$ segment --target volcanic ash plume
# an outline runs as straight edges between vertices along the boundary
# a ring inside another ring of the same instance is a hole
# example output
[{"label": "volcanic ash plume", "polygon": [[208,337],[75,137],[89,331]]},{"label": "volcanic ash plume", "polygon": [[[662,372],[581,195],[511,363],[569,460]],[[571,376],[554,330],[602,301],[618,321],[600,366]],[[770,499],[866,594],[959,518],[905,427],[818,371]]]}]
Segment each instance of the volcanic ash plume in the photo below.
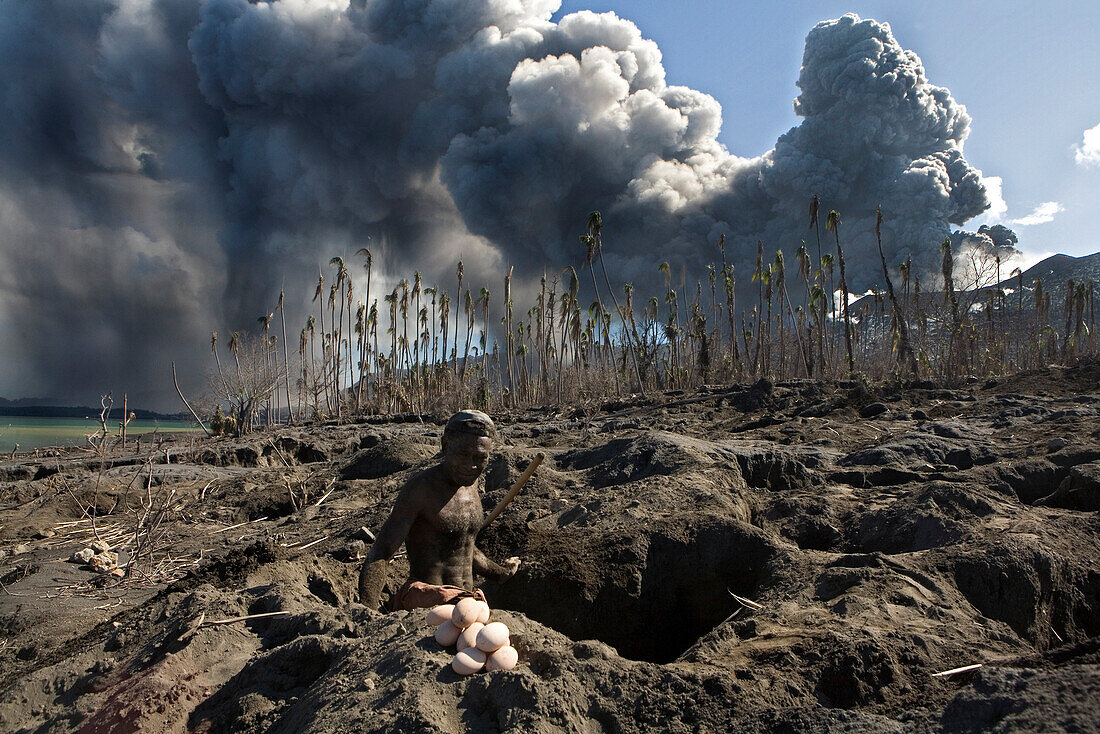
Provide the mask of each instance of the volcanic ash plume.
[{"label": "volcanic ash plume", "polygon": [[461,257],[470,284],[498,286],[508,266],[516,266],[517,282],[583,259],[577,240],[589,210],[603,211],[606,260],[618,279],[651,284],[662,260],[696,273],[719,257],[714,242],[725,233],[729,258],[747,275],[758,240],[792,252],[805,239],[814,252],[805,212],[812,194],[840,213],[853,290],[876,283],[872,213],[883,205],[886,259],[933,269],[951,224],[961,224],[989,206],[981,175],[962,158],[970,118],[945,89],[929,85],[918,57],[898,46],[887,25],[850,15],[817,25],[808,35],[795,109],[804,119],[761,157],[740,159],[718,142],[721,107],[705,93],[667,84],[660,51],[635,25],[611,13],[574,12],[553,23],[554,0],[274,0],[44,0],[0,5],[0,237],[0,336],[6,345],[0,363],[6,391],[90,396],[111,385],[162,389],[165,360],[173,357],[196,372],[213,328],[248,328],[270,311],[284,286],[292,325],[303,319],[319,263],[370,246],[379,277],[393,280],[420,268],[427,282],[449,283]]}]

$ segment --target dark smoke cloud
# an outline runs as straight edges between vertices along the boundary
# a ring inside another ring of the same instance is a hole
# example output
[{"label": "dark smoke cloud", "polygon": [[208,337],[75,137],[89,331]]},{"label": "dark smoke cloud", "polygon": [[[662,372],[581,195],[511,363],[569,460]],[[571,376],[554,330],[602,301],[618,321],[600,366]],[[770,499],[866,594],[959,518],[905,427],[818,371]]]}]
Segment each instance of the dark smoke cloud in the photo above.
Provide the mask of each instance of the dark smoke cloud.
[{"label": "dark smoke cloud", "polygon": [[961,155],[970,119],[945,89],[929,84],[917,56],[899,47],[886,25],[849,16],[817,25],[808,35],[795,109],[804,119],[760,158],[739,158],[717,142],[722,108],[706,93],[667,84],[658,47],[615,14],[574,13],[552,23],[557,0],[276,0],[42,0],[0,3],[0,337],[0,392],[85,398],[110,388],[163,396],[169,358],[200,374],[212,329],[250,328],[286,287],[292,325],[303,319],[320,264],[368,245],[375,254],[376,274],[389,284],[419,267],[428,282],[452,283],[455,260],[464,259],[469,283],[498,289],[509,264],[521,280],[582,259],[578,238],[589,210],[604,212],[606,260],[622,279],[651,284],[663,259],[694,272],[718,257],[713,243],[725,233],[731,258],[746,275],[758,239],[791,252],[808,237],[806,210],[812,194],[840,212],[853,289],[874,284],[873,208],[884,206],[887,259],[934,269],[943,237],[990,204],[979,174]]},{"label": "dark smoke cloud", "polygon": [[1018,237],[1014,231],[1002,225],[995,225],[981,225],[976,232],[957,230],[951,233],[952,246],[955,252],[961,255],[968,250],[977,250],[987,255],[998,256],[1005,260],[1020,254],[1017,247]]}]

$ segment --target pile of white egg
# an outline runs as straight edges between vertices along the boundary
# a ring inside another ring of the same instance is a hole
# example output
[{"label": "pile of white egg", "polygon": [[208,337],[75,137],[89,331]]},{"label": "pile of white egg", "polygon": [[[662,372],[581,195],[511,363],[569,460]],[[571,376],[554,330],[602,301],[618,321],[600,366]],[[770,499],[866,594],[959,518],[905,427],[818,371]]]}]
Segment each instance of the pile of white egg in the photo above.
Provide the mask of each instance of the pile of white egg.
[{"label": "pile of white egg", "polygon": [[452,663],[452,670],[461,675],[471,675],[483,669],[488,672],[513,669],[518,661],[518,652],[510,644],[509,629],[501,622],[490,622],[490,608],[485,602],[472,598],[463,598],[455,604],[439,605],[430,610],[426,621],[436,627],[435,640],[444,647],[456,646],[457,653]]}]

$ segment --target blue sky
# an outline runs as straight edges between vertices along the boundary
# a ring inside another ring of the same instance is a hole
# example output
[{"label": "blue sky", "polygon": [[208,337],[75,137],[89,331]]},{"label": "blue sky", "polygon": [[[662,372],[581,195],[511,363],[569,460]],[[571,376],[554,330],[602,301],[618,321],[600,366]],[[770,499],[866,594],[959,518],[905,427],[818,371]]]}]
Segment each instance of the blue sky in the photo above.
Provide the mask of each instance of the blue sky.
[{"label": "blue sky", "polygon": [[[1000,179],[1005,210],[968,223],[967,229],[995,221],[1015,229],[1028,262],[1055,251],[1078,256],[1100,250],[1100,238],[1088,220],[1100,200],[1100,46],[1095,37],[1100,24],[1100,2],[944,2],[798,2],[758,3],[684,0],[680,2],[564,0],[559,15],[580,10],[611,11],[632,21],[662,48],[668,84],[682,84],[709,93],[722,104],[724,123],[720,140],[737,156],[756,156],[770,149],[778,136],[799,122],[792,109],[805,35],[816,22],[849,12],[889,23],[898,42],[921,57],[931,83],[948,88],[973,118],[965,148],[966,158],[988,178]],[[1095,128],[1089,146],[1084,132]]]}]

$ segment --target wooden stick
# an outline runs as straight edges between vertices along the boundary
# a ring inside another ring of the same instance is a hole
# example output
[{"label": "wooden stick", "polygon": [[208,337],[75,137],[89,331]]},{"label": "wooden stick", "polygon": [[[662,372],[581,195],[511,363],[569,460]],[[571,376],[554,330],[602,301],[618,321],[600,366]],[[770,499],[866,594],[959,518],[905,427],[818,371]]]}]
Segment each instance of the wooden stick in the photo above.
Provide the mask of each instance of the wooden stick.
[{"label": "wooden stick", "polygon": [[334,491],[335,487],[336,478],[334,477],[329,483],[330,489],[313,505],[316,507],[320,506],[332,493]]},{"label": "wooden stick", "polygon": [[973,664],[971,665],[965,666],[948,670],[933,674],[932,677],[945,677],[974,670],[983,667],[983,664]]},{"label": "wooden stick", "polygon": [[526,483],[537,469],[545,457],[544,453],[539,452],[528,466],[521,476],[517,480],[509,492],[486,518],[480,529],[483,530],[502,513],[506,507],[518,494]]},{"label": "wooden stick", "polygon": [[247,521],[213,531],[207,534],[215,534],[227,531],[233,529],[238,528],[245,525],[253,523],[267,520],[269,518],[263,517],[248,521]]},{"label": "wooden stick", "polygon": [[221,626],[239,622],[247,621],[253,619],[289,614],[291,612],[285,611],[277,611],[275,612],[261,613],[241,616],[218,620],[203,621],[198,626],[202,627],[211,626]]},{"label": "wooden stick", "polygon": [[303,550],[319,543],[323,541],[328,539],[329,536],[325,536],[315,540],[306,544],[297,547],[298,550]]},{"label": "wooden stick", "polygon": [[738,603],[747,608],[757,611],[763,609],[763,606],[756,602],[738,595],[727,589],[727,591]]}]

